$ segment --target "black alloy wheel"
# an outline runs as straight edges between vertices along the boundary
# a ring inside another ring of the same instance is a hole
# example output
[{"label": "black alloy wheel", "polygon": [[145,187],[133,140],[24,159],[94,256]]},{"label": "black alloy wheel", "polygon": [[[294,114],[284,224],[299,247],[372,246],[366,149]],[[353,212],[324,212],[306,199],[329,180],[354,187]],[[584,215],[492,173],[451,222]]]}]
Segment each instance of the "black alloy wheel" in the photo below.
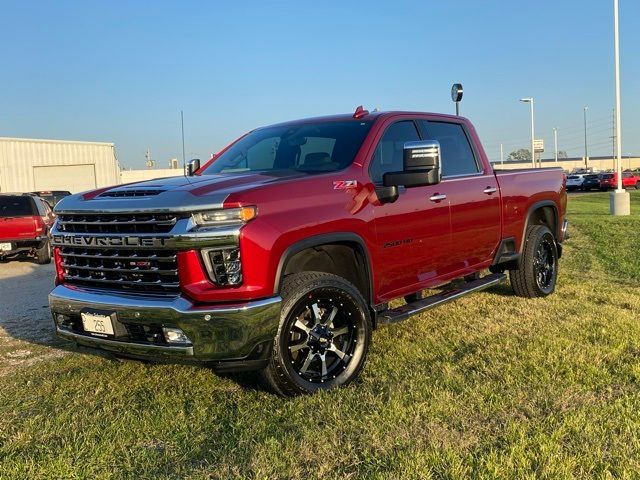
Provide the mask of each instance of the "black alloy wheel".
[{"label": "black alloy wheel", "polygon": [[317,290],[297,304],[292,314],[296,319],[290,326],[287,341],[287,359],[291,364],[294,371],[304,380],[323,383],[336,377],[347,368],[356,350],[359,333],[351,318],[357,318],[358,312],[354,310],[354,304],[342,292]]},{"label": "black alloy wheel", "polygon": [[336,275],[319,272],[305,272],[287,276],[281,295],[283,299],[279,329],[275,338],[269,363],[261,373],[261,378],[268,388],[282,396],[291,396],[344,386],[356,379],[364,365],[371,334],[371,318],[368,305],[357,288],[346,280]]},{"label": "black alloy wheel", "polygon": [[535,277],[538,288],[545,293],[550,293],[554,286],[556,274],[557,263],[555,241],[551,234],[547,232],[539,242],[535,255],[534,264]]},{"label": "black alloy wheel", "polygon": [[521,257],[517,268],[509,271],[511,285],[516,295],[528,298],[543,297],[551,294],[555,290],[558,274],[558,250],[554,235],[546,225],[532,225],[527,228]]}]

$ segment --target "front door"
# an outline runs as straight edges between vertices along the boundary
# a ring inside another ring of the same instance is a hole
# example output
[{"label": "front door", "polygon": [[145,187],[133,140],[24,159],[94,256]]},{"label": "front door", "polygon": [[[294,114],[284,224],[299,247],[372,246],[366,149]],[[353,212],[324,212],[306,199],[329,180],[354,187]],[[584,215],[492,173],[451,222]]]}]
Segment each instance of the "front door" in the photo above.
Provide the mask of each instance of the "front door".
[{"label": "front door", "polygon": [[[441,185],[410,188],[400,188],[399,199],[395,202],[374,207],[374,219],[376,234],[377,288],[382,301],[403,295],[441,275],[449,249],[450,231],[449,202],[447,198],[440,199],[443,195]],[[410,120],[396,122],[388,126],[378,143],[369,169],[369,173],[374,184],[382,185],[382,175],[386,172],[403,170],[403,150],[405,142],[420,140],[415,123]]]}]

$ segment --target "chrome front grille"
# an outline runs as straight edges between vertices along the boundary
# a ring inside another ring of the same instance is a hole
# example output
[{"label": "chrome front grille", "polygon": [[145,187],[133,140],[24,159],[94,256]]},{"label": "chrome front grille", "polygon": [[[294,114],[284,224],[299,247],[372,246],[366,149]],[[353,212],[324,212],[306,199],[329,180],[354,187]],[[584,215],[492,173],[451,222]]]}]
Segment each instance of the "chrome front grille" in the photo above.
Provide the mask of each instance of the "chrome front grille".
[{"label": "chrome front grille", "polygon": [[172,230],[179,218],[176,214],[109,214],[84,213],[80,214],[59,214],[57,227],[60,232],[71,233],[113,233],[117,234],[156,233],[167,233]]},{"label": "chrome front grille", "polygon": [[100,249],[71,246],[64,246],[59,249],[64,271],[65,283],[114,290],[144,292],[155,294],[179,294],[179,283],[177,267],[177,252],[170,250],[152,250],[142,249],[138,250],[122,249]]}]

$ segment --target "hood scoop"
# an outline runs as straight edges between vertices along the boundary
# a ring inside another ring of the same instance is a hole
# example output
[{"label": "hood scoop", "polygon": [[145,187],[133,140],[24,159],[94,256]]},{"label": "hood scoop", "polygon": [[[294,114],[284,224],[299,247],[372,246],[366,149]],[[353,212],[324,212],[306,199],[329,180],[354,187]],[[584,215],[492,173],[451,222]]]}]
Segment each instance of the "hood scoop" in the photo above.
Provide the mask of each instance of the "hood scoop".
[{"label": "hood scoop", "polygon": [[138,197],[145,197],[158,195],[166,190],[159,189],[122,189],[120,190],[113,190],[107,191],[99,195],[99,197],[125,198]]}]

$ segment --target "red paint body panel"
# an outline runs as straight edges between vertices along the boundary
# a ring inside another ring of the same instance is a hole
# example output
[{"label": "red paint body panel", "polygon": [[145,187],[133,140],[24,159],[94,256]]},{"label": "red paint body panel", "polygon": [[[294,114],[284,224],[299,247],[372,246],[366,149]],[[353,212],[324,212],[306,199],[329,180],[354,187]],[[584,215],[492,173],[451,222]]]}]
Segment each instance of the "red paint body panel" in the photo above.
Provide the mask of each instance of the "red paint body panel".
[{"label": "red paint body panel", "polygon": [[[325,116],[322,121],[372,121],[372,125],[351,165],[341,171],[278,177],[258,173],[217,177],[193,185],[180,187],[201,198],[216,192],[230,192],[224,203],[224,207],[257,206],[257,217],[241,227],[239,240],[242,263],[243,284],[235,287],[220,287],[210,281],[198,253],[192,250],[178,253],[178,267],[181,287],[184,293],[196,301],[204,303],[231,302],[271,297],[277,294],[282,261],[287,251],[299,243],[321,235],[344,234],[357,239],[366,252],[371,288],[371,303],[378,304],[485,269],[492,263],[502,240],[512,237],[520,250],[528,212],[536,205],[551,205],[557,212],[558,235],[566,212],[565,177],[560,169],[523,170],[494,173],[471,122],[462,117],[412,112],[373,112],[355,120],[352,115]],[[368,169],[376,147],[388,126],[398,121],[418,119],[460,123],[466,131],[481,169],[479,174],[445,178],[437,185],[401,189],[397,202],[382,204],[378,199]],[[437,194],[447,195],[446,201],[435,201],[430,198]],[[310,123],[320,119],[307,119],[280,125]],[[217,159],[217,154],[201,168],[200,172]]]},{"label": "red paint body panel", "polygon": [[[258,217],[242,228],[240,241],[244,281],[242,287],[220,288],[206,282],[206,275],[199,265],[200,275],[185,289],[188,295],[201,302],[218,302],[269,297],[277,293],[276,288],[279,263],[288,248],[311,237],[347,231],[358,236],[367,249],[373,289],[372,303],[382,303],[486,268],[491,264],[502,238],[513,237],[520,249],[528,210],[540,201],[553,204],[558,212],[558,229],[562,223],[566,209],[565,179],[560,169],[524,170],[494,173],[471,122],[461,117],[405,112],[369,114],[365,117],[375,121],[352,165],[341,171],[260,183],[253,188],[231,193],[224,206],[253,205],[258,206]],[[439,185],[403,189],[396,203],[380,204],[367,171],[376,146],[388,125],[399,120],[419,118],[463,123],[484,171],[479,175],[445,179]],[[334,189],[334,182],[355,181],[356,188]],[[446,193],[447,201],[439,203],[429,201],[430,195]],[[328,120],[344,121],[347,116],[334,116]],[[196,267],[197,256],[192,256],[190,269]],[[495,188],[496,192],[484,193],[486,188]],[[196,194],[207,194],[202,189]]]}]

